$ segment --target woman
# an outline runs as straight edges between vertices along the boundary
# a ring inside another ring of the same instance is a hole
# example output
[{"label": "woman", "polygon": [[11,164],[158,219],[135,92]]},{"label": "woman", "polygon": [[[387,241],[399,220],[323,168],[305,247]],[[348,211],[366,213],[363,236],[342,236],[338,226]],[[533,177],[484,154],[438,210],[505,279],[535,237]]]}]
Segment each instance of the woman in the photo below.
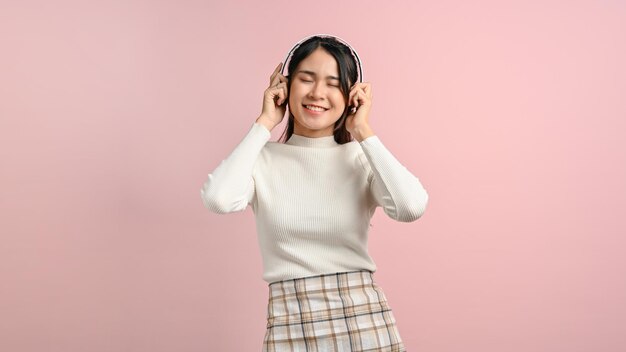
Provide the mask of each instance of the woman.
[{"label": "woman", "polygon": [[[382,289],[372,280],[376,267],[367,250],[369,221],[379,205],[388,216],[398,221],[409,222],[418,219],[424,212],[429,197],[418,179],[389,152],[375,134],[368,122],[372,99],[371,83],[359,82],[360,61],[355,51],[343,40],[330,35],[316,35],[299,42],[288,65],[289,76],[282,76],[280,63],[270,77],[269,87],[265,90],[262,111],[245,137],[208,177],[201,190],[203,204],[216,214],[243,211],[250,205],[255,213],[259,243],[264,265],[263,279],[269,283],[268,322],[262,351],[406,351]],[[283,119],[289,105],[289,119],[281,142],[270,142],[271,132]]]}]

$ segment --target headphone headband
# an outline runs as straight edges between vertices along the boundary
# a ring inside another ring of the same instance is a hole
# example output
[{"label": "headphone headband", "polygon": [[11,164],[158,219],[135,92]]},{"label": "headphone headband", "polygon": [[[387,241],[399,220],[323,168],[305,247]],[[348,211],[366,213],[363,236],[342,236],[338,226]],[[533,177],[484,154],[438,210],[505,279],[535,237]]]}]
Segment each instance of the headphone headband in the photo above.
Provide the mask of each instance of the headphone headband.
[{"label": "headphone headband", "polygon": [[316,35],[311,35],[304,38],[294,45],[285,58],[284,63],[281,69],[281,75],[287,66],[290,59],[293,53],[302,43],[311,38],[314,37],[332,38],[338,41],[349,48],[352,54],[354,60],[357,65],[358,71],[358,81],[362,83],[363,81],[363,74],[361,65],[361,61],[356,51],[344,40],[336,36],[328,34],[314,34]]}]

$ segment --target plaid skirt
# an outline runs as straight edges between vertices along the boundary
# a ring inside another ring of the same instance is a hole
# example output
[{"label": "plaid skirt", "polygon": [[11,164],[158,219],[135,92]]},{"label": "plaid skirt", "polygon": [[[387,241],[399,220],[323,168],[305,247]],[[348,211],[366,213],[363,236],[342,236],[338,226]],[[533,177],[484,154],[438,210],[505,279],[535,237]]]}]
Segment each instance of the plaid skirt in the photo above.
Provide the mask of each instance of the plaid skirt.
[{"label": "plaid skirt", "polygon": [[304,351],[311,352],[355,352],[359,351],[402,352],[406,351],[396,326],[396,321],[381,288],[373,280],[373,273],[366,270],[313,276],[269,283],[269,297],[267,317],[267,327],[262,352]]}]

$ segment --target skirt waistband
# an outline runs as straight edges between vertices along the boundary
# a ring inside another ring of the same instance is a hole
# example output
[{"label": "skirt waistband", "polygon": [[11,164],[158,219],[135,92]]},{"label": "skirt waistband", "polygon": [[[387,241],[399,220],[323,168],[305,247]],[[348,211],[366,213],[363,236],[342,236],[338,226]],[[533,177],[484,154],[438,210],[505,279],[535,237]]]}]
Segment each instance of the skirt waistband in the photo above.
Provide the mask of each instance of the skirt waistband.
[{"label": "skirt waistband", "polygon": [[371,284],[374,282],[373,277],[373,272],[364,269],[355,271],[331,273],[284,280],[272,282],[268,286],[271,292],[279,290],[284,294],[284,290],[289,290],[298,286],[307,288],[316,285],[324,284],[328,288],[333,288],[334,283],[341,283],[348,286],[362,284]]}]

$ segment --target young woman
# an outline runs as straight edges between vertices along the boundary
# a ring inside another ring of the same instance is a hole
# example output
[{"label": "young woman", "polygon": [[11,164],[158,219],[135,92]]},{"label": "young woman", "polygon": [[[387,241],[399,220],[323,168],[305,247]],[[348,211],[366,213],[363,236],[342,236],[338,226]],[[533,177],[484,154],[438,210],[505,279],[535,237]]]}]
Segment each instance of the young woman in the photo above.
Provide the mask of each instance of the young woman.
[{"label": "young woman", "polygon": [[[359,82],[360,62],[356,53],[345,41],[331,35],[317,35],[306,38],[297,44],[288,66],[289,76],[281,75],[282,62],[271,75],[269,87],[265,90],[262,111],[244,138],[208,177],[201,190],[203,204],[216,214],[243,211],[250,205],[254,211],[264,271],[263,278],[269,285],[267,328],[262,351],[406,351],[384,292],[372,279],[377,266],[368,254],[367,245],[369,222],[377,207],[381,207],[388,216],[398,221],[408,222],[417,220],[425,211],[428,195],[420,181],[389,152],[369,125],[369,114],[372,102],[372,88],[370,83]],[[270,142],[271,132],[282,120],[289,105],[289,115],[282,142]]]}]

